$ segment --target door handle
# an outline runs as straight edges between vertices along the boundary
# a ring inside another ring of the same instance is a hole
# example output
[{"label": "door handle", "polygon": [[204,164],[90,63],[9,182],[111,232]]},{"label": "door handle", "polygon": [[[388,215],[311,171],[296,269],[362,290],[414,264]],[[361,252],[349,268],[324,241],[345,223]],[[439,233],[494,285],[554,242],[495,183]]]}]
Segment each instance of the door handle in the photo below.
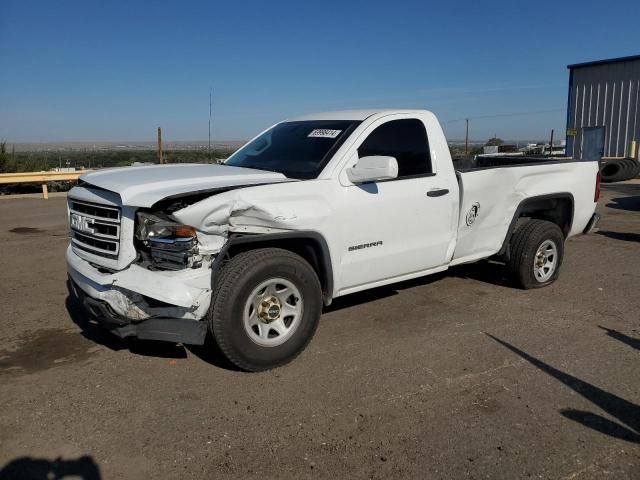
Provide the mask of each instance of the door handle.
[{"label": "door handle", "polygon": [[427,196],[432,197],[439,197],[445,195],[449,193],[449,189],[432,189],[427,192]]}]

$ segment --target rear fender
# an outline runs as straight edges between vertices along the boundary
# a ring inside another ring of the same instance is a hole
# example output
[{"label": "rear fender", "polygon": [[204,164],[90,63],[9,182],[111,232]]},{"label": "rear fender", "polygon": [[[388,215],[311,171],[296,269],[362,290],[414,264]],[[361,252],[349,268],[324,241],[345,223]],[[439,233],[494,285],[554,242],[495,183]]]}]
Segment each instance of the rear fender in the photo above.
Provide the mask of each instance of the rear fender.
[{"label": "rear fender", "polygon": [[561,192],[525,198],[517,207],[509,226],[500,251],[495,256],[509,258],[509,248],[510,240],[516,228],[517,224],[519,218],[526,217],[549,220],[558,225],[566,238],[571,230],[574,214],[574,198],[572,194],[568,192]]}]

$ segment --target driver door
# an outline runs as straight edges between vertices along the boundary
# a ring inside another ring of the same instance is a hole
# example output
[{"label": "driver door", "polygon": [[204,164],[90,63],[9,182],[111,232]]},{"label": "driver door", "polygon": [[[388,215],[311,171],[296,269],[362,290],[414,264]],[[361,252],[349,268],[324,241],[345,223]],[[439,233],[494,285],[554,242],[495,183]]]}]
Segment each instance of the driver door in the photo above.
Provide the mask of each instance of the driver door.
[{"label": "driver door", "polygon": [[454,209],[458,204],[453,198],[457,193],[457,189],[449,188],[446,181],[433,169],[425,124],[417,118],[402,118],[390,120],[386,117],[373,125],[364,135],[364,139],[351,154],[347,167],[353,167],[359,158],[372,155],[392,156],[398,161],[398,175],[397,179],[360,184],[348,184],[343,186],[343,200],[338,210],[342,227],[341,234],[340,293],[346,293],[366,288],[372,284],[384,284],[446,265],[450,247],[455,240]]}]

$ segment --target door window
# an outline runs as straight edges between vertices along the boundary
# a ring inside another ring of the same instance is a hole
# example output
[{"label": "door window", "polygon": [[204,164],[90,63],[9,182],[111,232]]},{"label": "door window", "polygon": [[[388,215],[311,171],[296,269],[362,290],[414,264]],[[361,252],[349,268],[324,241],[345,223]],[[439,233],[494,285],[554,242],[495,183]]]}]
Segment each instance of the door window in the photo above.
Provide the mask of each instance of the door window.
[{"label": "door window", "polygon": [[388,122],[376,128],[358,148],[358,157],[378,155],[395,157],[398,164],[398,179],[429,175],[433,173],[426,130],[423,123],[417,119],[402,119]]}]

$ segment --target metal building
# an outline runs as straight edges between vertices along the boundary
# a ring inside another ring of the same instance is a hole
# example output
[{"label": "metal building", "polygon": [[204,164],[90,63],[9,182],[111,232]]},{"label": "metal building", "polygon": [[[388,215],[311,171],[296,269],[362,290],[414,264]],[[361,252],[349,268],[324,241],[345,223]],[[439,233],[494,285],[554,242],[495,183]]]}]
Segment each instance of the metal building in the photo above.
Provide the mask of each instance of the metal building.
[{"label": "metal building", "polygon": [[567,155],[577,158],[637,158],[640,138],[640,55],[569,65],[570,72],[567,117]]}]

